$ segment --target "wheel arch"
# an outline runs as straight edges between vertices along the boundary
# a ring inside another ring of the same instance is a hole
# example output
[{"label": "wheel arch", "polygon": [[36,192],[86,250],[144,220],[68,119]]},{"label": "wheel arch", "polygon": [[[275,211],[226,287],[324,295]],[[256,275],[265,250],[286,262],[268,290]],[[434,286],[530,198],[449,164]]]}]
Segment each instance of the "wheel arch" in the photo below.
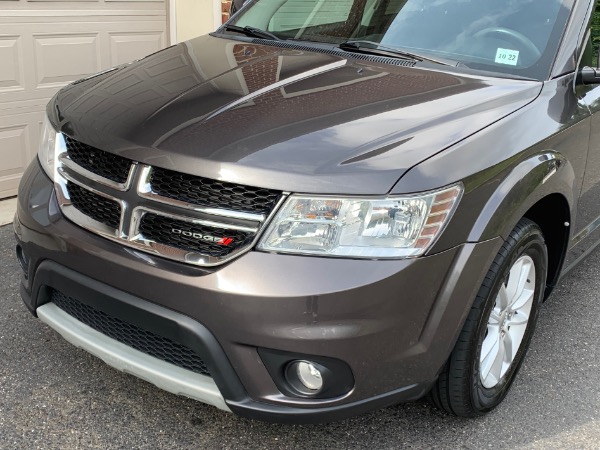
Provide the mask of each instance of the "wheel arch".
[{"label": "wheel arch", "polygon": [[542,229],[548,250],[548,273],[545,297],[547,298],[555,286],[560,274],[570,239],[572,217],[577,196],[574,170],[570,163],[559,152],[549,151],[534,155],[518,164],[501,183],[487,202],[470,232],[469,241],[475,242],[499,236],[505,239],[520,220],[525,217],[533,221]]},{"label": "wheel arch", "polygon": [[545,241],[548,253],[548,269],[545,294],[544,295],[546,300],[555,287],[560,275],[567,251],[570,235],[571,214],[567,200],[562,194],[555,193],[547,196],[540,200],[527,211],[524,216],[534,222],[541,228]]}]

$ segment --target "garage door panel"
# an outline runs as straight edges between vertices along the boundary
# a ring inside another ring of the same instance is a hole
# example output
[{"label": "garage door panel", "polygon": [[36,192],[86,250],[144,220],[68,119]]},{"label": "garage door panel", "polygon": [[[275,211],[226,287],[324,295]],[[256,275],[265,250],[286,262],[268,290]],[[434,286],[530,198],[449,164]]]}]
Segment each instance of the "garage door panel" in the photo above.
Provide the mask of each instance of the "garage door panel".
[{"label": "garage door panel", "polygon": [[164,0],[0,0],[0,198],[15,194],[19,179],[26,165],[35,155],[38,144],[41,123],[47,102],[63,85],[93,73],[139,58],[166,47],[166,8]]},{"label": "garage door panel", "polygon": [[15,35],[9,36],[0,36],[0,61],[3,61],[0,65],[0,92],[25,90],[24,82],[23,54],[20,36]]},{"label": "garage door panel", "polygon": [[27,163],[20,150],[24,148],[28,149],[28,124],[22,124],[17,126],[0,128],[0,159],[4,163],[0,172],[0,178],[16,174],[24,169],[24,165]]},{"label": "garage door panel", "polygon": [[132,2],[130,1],[137,2],[146,2],[150,1],[151,2],[161,2],[164,0],[104,0],[108,3],[112,3],[127,2]]},{"label": "garage door panel", "polygon": [[52,87],[59,87],[83,77],[88,74],[100,71],[102,66],[100,58],[99,39],[99,33],[93,34],[72,34],[38,35],[33,37],[35,45],[36,73],[37,88]]},{"label": "garage door panel", "polygon": [[17,183],[30,160],[31,152],[30,126],[26,123],[22,123],[17,125],[11,126],[0,127],[0,196],[4,197],[16,194]]},{"label": "garage door panel", "polygon": [[164,47],[164,43],[165,37],[164,33],[135,32],[131,33],[110,33],[111,53],[111,65],[116,66],[155,52]]},{"label": "garage door panel", "polygon": [[7,9],[13,17],[37,16],[43,19],[48,17],[68,15],[71,16],[90,17],[99,13],[107,16],[124,15],[132,15],[137,16],[148,15],[165,16],[165,4],[164,0],[152,0],[136,1],[132,0],[116,1],[100,1],[96,0],[84,1],[62,1],[58,2],[53,0],[33,1],[19,0],[21,1],[0,0],[0,16],[7,16]]},{"label": "garage door panel", "polygon": [[[133,23],[121,22],[96,23],[92,22],[58,22],[54,24],[36,24],[37,33],[23,31],[20,36],[13,34],[0,37],[0,61],[10,61],[12,64],[0,65],[0,103],[46,98],[50,98],[58,89],[68,83],[100,70],[137,59],[166,47],[166,32],[162,22],[144,20]],[[24,28],[27,24],[5,24],[0,21],[0,28],[4,31],[15,32],[20,28]],[[59,28],[61,33],[49,33],[54,28]],[[96,28],[97,32],[89,33],[91,27]]]}]

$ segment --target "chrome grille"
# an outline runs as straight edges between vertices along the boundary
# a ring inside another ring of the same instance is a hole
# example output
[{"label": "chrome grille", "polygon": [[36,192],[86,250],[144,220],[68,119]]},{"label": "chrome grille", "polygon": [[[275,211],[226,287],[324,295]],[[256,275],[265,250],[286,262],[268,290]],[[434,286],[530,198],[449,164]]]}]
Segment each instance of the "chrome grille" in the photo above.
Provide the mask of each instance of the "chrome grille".
[{"label": "chrome grille", "polygon": [[243,212],[267,214],[272,210],[281,195],[278,191],[240,185],[190,175],[160,168],[154,168],[151,173],[149,182],[151,188],[156,194],[183,202],[211,208],[223,208]]},{"label": "chrome grille", "polygon": [[284,199],[283,192],[217,181],[153,167],[113,155],[91,147],[86,157],[73,139],[57,133],[58,168],[57,195],[63,214],[77,224],[104,237],[152,254],[200,266],[212,266],[221,264],[251,249],[257,239],[261,229]]},{"label": "chrome grille", "polygon": [[68,157],[75,163],[94,174],[118,183],[124,183],[127,181],[132,163],[131,160],[112,154],[105,152],[88,145],[75,140],[65,135],[64,136]]},{"label": "chrome grille", "polygon": [[170,218],[151,213],[147,213],[141,218],[139,230],[146,238],[161,244],[195,252],[214,257],[225,257],[237,249],[245,247],[252,242],[254,237],[254,233],[235,230],[226,230],[221,228],[211,227]]},{"label": "chrome grille", "polygon": [[98,222],[102,223],[116,230],[119,226],[121,214],[121,209],[119,203],[92,192],[72,182],[67,182],[67,190],[72,203],[75,208],[87,216]]}]

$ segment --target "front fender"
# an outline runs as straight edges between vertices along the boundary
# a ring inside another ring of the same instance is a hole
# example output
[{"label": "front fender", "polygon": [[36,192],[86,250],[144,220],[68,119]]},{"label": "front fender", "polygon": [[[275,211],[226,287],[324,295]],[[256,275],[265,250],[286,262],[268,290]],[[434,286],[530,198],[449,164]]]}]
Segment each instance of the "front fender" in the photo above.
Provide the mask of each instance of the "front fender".
[{"label": "front fender", "polygon": [[558,195],[564,198],[570,211],[570,219],[561,211],[561,219],[576,222],[574,215],[586,167],[591,125],[589,108],[574,95],[572,87],[572,74],[562,78],[545,82],[540,97],[525,107],[414,167],[401,178],[390,193],[395,194],[432,190],[461,181],[466,189],[455,213],[429,254],[437,253],[467,242],[479,242],[500,236],[506,238],[515,225],[536,202],[549,195]]},{"label": "front fender", "polygon": [[560,194],[565,198],[572,212],[576,196],[572,188],[576,184],[574,170],[569,161],[556,151],[546,151],[528,157],[513,168],[497,187],[484,206],[469,232],[467,240],[471,242],[478,242],[499,236],[506,238],[514,227],[532,206],[545,197],[552,194]]}]

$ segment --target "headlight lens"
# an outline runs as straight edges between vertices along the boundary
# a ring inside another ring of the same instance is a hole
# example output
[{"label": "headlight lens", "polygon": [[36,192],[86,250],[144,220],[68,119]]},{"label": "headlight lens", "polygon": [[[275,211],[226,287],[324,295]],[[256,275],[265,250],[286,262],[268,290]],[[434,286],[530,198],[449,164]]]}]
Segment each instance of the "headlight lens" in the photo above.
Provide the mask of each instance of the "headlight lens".
[{"label": "headlight lens", "polygon": [[57,139],[57,133],[47,117],[45,116],[42,126],[41,138],[38,153],[38,157],[44,170],[53,181],[56,181],[57,177],[58,161],[57,162],[58,155],[64,151],[64,149],[58,148],[64,143],[62,139]]},{"label": "headlight lens", "polygon": [[439,235],[452,215],[462,193],[462,185],[455,185],[441,190],[422,194],[381,199],[291,196],[269,226],[258,246],[261,250],[289,253],[360,258],[400,258],[420,256],[428,250]]}]

